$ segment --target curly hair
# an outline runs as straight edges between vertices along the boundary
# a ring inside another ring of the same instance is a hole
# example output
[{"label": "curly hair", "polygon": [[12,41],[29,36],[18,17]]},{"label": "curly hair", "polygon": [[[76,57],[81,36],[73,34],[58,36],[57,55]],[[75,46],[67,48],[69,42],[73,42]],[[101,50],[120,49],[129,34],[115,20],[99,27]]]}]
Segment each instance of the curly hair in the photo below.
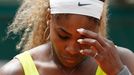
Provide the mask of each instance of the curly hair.
[{"label": "curly hair", "polygon": [[[49,41],[48,37],[49,35],[49,29],[47,25],[47,21],[48,13],[47,11],[49,7],[49,0],[23,0],[21,5],[17,13],[16,14],[16,15],[13,22],[12,23],[8,28],[8,33],[9,35],[12,31],[15,34],[22,34],[21,40],[18,45],[17,43],[16,49],[17,48],[18,49],[24,50],[22,51],[28,50],[32,48],[45,43]],[[106,24],[107,20],[107,12],[108,8],[107,10],[108,1],[105,1],[104,9],[103,12],[102,17],[100,21],[99,34],[102,36],[106,37],[107,35],[106,36],[107,22]]]}]

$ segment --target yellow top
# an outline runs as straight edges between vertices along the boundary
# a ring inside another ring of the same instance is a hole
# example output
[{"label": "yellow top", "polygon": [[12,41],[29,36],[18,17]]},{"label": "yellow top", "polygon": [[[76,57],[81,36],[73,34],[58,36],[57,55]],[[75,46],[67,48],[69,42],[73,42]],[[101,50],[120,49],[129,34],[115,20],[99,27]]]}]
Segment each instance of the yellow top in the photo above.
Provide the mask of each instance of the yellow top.
[{"label": "yellow top", "polygon": [[[24,72],[25,75],[39,75],[39,72],[38,72],[36,67],[30,54],[28,51],[25,51],[25,52],[18,55],[16,57],[20,62],[23,68]],[[96,75],[106,75],[102,69],[98,66],[98,68],[96,72]]]},{"label": "yellow top", "polygon": [[96,72],[96,75],[107,75],[100,67],[99,65]]},{"label": "yellow top", "polygon": [[34,63],[32,58],[29,52],[27,51],[25,52],[20,54],[16,56],[17,60],[18,58],[23,68],[24,72],[25,75],[39,75],[39,74]]}]

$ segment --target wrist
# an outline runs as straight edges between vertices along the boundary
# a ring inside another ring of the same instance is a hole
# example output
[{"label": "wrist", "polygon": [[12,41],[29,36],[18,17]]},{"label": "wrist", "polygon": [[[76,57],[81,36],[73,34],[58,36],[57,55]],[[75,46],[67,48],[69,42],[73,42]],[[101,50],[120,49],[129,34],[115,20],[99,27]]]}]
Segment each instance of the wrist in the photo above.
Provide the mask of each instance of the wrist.
[{"label": "wrist", "polygon": [[125,67],[124,66],[123,64],[115,68],[111,71],[110,71],[108,75],[118,75],[120,71],[123,71],[121,70]]}]

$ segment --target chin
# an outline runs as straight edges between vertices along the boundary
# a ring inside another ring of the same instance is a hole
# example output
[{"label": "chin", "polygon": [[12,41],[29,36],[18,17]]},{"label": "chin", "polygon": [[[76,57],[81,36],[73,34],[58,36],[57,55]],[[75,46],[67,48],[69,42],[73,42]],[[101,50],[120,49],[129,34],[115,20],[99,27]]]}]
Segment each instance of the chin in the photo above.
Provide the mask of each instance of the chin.
[{"label": "chin", "polygon": [[71,68],[75,67],[84,61],[85,60],[81,60],[71,59],[67,59],[63,58],[65,59],[61,61],[61,62],[64,67]]}]

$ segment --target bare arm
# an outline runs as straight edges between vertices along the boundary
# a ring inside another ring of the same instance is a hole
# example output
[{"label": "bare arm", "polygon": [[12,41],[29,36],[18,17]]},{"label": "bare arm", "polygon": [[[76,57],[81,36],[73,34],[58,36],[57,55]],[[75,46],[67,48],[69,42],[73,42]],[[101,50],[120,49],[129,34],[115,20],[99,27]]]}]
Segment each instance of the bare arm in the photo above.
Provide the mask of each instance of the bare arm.
[{"label": "bare arm", "polygon": [[0,69],[0,75],[24,75],[23,69],[22,69],[21,65],[17,59],[14,59],[12,60],[2,67]]},{"label": "bare arm", "polygon": [[120,47],[118,47],[120,57],[123,64],[126,65],[132,74],[133,75],[134,75],[134,53],[128,49]]}]

